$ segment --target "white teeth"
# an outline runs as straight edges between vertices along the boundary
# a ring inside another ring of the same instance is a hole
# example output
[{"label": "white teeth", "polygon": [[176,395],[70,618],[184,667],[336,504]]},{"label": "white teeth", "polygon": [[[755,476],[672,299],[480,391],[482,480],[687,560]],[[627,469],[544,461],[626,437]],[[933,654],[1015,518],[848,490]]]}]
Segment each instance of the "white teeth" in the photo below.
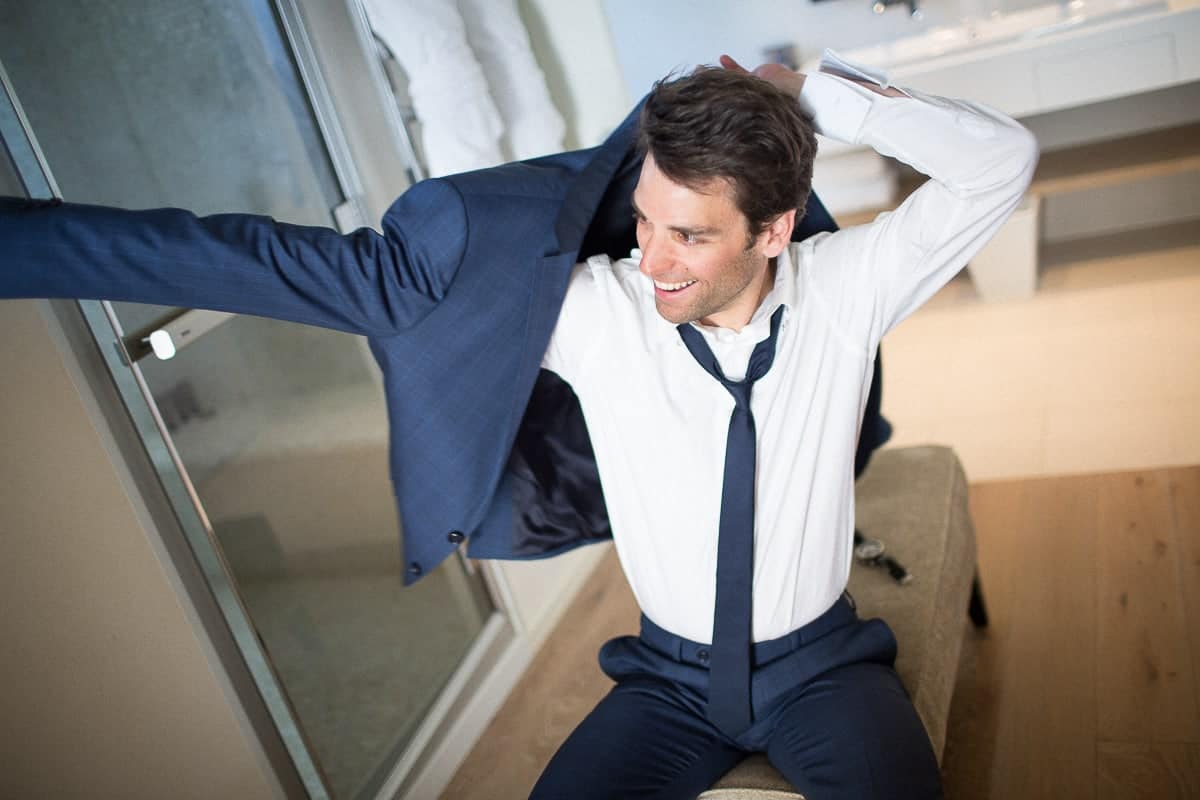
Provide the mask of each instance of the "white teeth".
[{"label": "white teeth", "polygon": [[686,287],[696,282],[695,280],[691,280],[678,283],[669,283],[657,281],[654,281],[655,286],[660,289],[668,291],[675,291]]}]

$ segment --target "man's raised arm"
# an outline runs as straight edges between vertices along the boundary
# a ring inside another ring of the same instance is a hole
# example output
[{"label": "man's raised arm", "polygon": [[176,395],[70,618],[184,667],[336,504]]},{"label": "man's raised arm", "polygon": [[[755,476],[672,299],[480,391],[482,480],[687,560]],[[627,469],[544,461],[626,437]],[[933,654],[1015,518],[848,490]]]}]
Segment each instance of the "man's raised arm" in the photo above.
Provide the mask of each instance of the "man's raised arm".
[{"label": "man's raised arm", "polygon": [[384,215],[381,234],[365,228],[343,236],[331,229],[284,224],[262,215],[228,214],[200,217],[178,208],[138,211],[46,201],[0,198],[0,298],[38,298],[59,297],[117,300],[201,308],[271,317],[369,335],[386,335],[412,326],[432,310],[447,291],[464,255],[467,229],[463,202],[457,190],[446,182],[428,181],[411,187]]},{"label": "man's raised arm", "polygon": [[[811,241],[800,249],[802,268],[834,318],[849,325],[869,324],[868,339],[877,342],[888,330],[926,301],[977,253],[1021,202],[1037,161],[1037,143],[1031,133],[1006,115],[982,105],[896,88],[827,52],[820,71],[804,76],[777,65],[764,65],[753,72],[796,96],[818,132],[835,139],[870,146],[883,155],[897,159],[931,178],[892,212],[881,214],[874,222]],[[805,253],[818,268],[805,269]],[[726,68],[740,68],[731,59]]]}]

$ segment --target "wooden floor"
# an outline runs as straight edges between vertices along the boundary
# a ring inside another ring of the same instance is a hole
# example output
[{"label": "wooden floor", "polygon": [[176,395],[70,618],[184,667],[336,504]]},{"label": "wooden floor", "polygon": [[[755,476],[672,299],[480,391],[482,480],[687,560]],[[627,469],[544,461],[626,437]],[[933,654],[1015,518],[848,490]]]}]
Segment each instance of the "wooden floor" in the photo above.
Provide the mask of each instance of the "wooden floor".
[{"label": "wooden floor", "polygon": [[967,273],[959,276],[885,337],[884,345],[883,412],[896,429],[888,446],[936,443],[953,446],[972,482],[1200,464],[1200,370],[1182,366],[1200,364],[1200,224],[1180,225],[1054,244],[1041,249],[1038,291],[1028,300],[990,304],[979,300]]},{"label": "wooden floor", "polygon": [[[990,629],[970,642],[973,669],[964,669],[956,687],[943,766],[948,798],[1200,798],[1200,466],[1135,472],[980,483],[971,486],[971,506],[977,532],[981,575],[991,617]],[[597,668],[596,651],[608,637],[636,631],[637,608],[611,553],[597,570],[443,796],[451,800],[524,798],[561,740],[607,691],[610,683]]]}]

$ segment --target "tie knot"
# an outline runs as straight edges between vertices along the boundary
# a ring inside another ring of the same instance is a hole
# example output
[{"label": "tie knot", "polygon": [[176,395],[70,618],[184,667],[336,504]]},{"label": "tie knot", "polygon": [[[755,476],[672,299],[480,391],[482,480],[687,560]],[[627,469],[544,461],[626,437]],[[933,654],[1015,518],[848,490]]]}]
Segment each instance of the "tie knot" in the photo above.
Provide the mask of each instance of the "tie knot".
[{"label": "tie knot", "polygon": [[750,410],[750,401],[751,391],[754,379],[748,376],[742,382],[723,381],[722,383],[734,399],[736,408],[748,411]]},{"label": "tie knot", "polygon": [[726,388],[734,398],[737,407],[749,410],[750,394],[753,383],[765,375],[769,370],[773,362],[783,310],[781,305],[771,317],[769,336],[756,345],[750,357],[745,378],[741,381],[733,381],[726,378],[711,349],[701,333],[689,324],[682,324],[677,328],[686,347],[701,367]]}]

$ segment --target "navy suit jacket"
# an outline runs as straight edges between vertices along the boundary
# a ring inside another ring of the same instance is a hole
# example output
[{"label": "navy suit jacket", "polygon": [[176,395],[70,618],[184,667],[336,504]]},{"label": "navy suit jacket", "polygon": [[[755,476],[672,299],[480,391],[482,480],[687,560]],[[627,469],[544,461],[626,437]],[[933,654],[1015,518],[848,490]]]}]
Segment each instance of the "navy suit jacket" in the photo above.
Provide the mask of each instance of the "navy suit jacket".
[{"label": "navy suit jacket", "polygon": [[[390,465],[403,531],[406,584],[421,578],[468,538],[472,558],[540,558],[611,536],[591,446],[577,400],[567,384],[539,367],[576,261],[599,252],[623,258],[636,243],[630,199],[642,163],[633,148],[636,112],[602,146],[414,184],[392,206],[382,219],[382,235],[366,228],[344,236],[332,230],[283,224],[262,216],[236,214],[199,217],[179,209],[133,211],[48,201],[0,200],[0,297],[100,298],[210,309],[272,317],[366,335],[384,375],[390,424]],[[835,226],[815,196],[796,235],[798,239]],[[859,451],[868,453],[886,437],[875,402]]]}]

